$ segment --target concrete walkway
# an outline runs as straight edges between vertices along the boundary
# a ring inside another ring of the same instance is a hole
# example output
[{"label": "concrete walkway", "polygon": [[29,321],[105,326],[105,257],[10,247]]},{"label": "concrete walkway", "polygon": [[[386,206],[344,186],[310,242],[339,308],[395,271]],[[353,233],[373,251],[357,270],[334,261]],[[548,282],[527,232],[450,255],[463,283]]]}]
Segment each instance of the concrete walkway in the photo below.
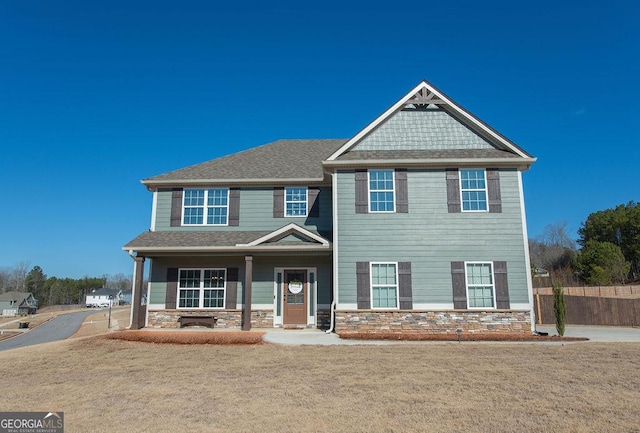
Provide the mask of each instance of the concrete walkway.
[{"label": "concrete walkway", "polygon": [[287,330],[283,329],[274,329],[266,332],[262,339],[268,343],[284,345],[380,345],[405,344],[408,342],[381,340],[363,340],[341,339],[336,333],[329,333],[316,329]]},{"label": "concrete walkway", "polygon": [[[328,333],[315,329],[292,330],[274,329],[266,332],[263,337],[263,341],[274,344],[287,345],[391,345],[414,344],[458,344],[457,342],[447,341],[420,341],[359,340],[341,339],[334,333]],[[640,328],[593,326],[586,326],[568,325],[565,332],[565,337],[582,337],[590,339],[581,343],[596,342],[629,342],[640,343]],[[462,342],[466,344],[526,344],[530,343],[539,344],[558,344],[554,342],[542,341],[538,342]],[[550,335],[558,335],[554,325],[538,325],[537,331],[546,332]]]}]

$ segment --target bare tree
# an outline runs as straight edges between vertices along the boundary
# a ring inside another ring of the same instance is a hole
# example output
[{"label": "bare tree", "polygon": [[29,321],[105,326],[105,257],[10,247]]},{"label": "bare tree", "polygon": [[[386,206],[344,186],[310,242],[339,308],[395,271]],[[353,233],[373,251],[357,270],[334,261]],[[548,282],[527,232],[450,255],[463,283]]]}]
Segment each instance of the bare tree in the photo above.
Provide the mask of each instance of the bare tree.
[{"label": "bare tree", "polygon": [[0,268],[0,293],[4,293],[10,290],[10,286],[11,276],[10,270],[7,268]]},{"label": "bare tree", "polygon": [[131,276],[128,276],[122,273],[117,274],[105,275],[106,281],[106,287],[118,289],[122,290],[126,290],[131,289],[132,285],[132,281]]},{"label": "bare tree", "polygon": [[23,292],[26,290],[25,281],[29,271],[30,263],[27,261],[21,261],[13,266],[2,271],[2,276],[0,277],[0,281],[2,284],[2,289],[4,292],[11,291],[16,291]]},{"label": "bare tree", "polygon": [[568,235],[566,221],[553,224],[547,225],[542,234],[534,239],[530,240],[529,245],[531,261],[534,269],[543,269],[548,271],[550,275],[556,279],[564,285],[573,285],[575,281],[574,275],[571,264],[576,255],[576,242]]}]

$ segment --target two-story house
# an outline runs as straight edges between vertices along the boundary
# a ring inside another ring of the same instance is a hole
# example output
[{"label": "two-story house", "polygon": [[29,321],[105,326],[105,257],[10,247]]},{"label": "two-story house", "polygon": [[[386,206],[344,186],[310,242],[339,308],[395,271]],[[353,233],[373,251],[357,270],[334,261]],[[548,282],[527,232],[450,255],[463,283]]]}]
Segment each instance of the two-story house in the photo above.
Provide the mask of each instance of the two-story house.
[{"label": "two-story house", "polygon": [[[281,140],[141,181],[153,194],[151,228],[122,247],[135,259],[132,327],[177,327],[190,317],[215,317],[217,327],[325,327],[333,330],[451,332],[461,329],[471,332],[530,332],[533,327],[533,301],[523,194],[522,174],[536,159],[424,80],[351,139]],[[149,286],[142,287],[146,261],[149,265]],[[143,293],[149,303],[140,306]]]}]

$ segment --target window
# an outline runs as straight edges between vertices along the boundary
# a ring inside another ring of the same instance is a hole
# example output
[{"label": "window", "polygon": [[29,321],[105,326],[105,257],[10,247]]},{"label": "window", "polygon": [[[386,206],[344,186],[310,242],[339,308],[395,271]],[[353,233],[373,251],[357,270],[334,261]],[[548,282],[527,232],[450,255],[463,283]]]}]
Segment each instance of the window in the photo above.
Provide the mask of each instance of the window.
[{"label": "window", "polygon": [[370,212],[394,212],[395,210],[394,170],[369,170],[369,208]]},{"label": "window", "polygon": [[398,308],[398,290],[397,267],[397,263],[371,263],[371,292],[372,308]]},{"label": "window", "polygon": [[226,285],[226,269],[180,269],[179,273],[178,288],[178,297],[179,301],[178,308],[224,308],[225,293]]},{"label": "window", "polygon": [[487,189],[484,169],[464,169],[460,171],[462,211],[487,211]]},{"label": "window", "polygon": [[467,292],[468,308],[494,308],[494,283],[493,272],[491,263],[466,263],[466,276]]},{"label": "window", "polygon": [[229,197],[229,189],[185,189],[183,203],[183,225],[227,225],[228,221]]},{"label": "window", "polygon": [[307,216],[307,187],[289,187],[285,189],[285,216],[290,216],[294,217],[299,216]]}]

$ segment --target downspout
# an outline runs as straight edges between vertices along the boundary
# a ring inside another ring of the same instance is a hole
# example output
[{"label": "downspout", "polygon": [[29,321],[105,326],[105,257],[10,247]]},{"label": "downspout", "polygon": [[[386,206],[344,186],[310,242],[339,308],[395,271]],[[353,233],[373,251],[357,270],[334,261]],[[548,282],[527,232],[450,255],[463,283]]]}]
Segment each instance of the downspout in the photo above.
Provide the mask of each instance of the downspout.
[{"label": "downspout", "polygon": [[132,249],[131,249],[127,252],[134,261],[134,266],[132,282],[132,295],[131,302],[130,317],[130,321],[129,326],[125,329],[130,329],[133,322],[133,304],[134,296],[136,295],[135,290],[135,277],[136,273],[137,261],[135,260],[135,256]]},{"label": "downspout", "polygon": [[335,312],[336,300],[334,299],[331,304],[330,311],[330,328],[325,331],[325,332],[329,334],[333,332],[334,331],[335,323]]},{"label": "downspout", "polygon": [[528,299],[530,307],[531,325],[531,333],[537,333],[536,328],[537,316],[535,310],[533,295],[533,289],[532,274],[530,258],[529,243],[524,200],[524,196],[522,175],[522,171],[518,169],[518,183],[520,199],[523,236],[524,249],[525,265],[527,285]]},{"label": "downspout", "polygon": [[333,282],[332,286],[333,292],[333,299],[330,308],[330,328],[324,332],[329,333],[334,332],[335,326],[335,310],[337,302],[338,272],[338,215],[337,207],[338,209],[337,198],[337,177],[335,171],[331,173],[332,181],[332,197],[333,219],[333,255]]}]

